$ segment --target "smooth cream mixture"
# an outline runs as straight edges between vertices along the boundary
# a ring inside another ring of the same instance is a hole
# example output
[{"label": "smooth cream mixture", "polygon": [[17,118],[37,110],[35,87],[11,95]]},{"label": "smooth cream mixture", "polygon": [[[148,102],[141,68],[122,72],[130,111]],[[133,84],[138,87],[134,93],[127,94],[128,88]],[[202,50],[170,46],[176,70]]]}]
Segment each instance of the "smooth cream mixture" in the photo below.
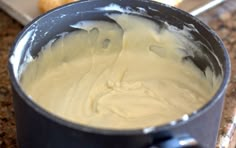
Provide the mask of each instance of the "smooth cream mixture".
[{"label": "smooth cream mixture", "polygon": [[114,14],[108,16],[117,23],[113,23],[102,21],[82,21],[72,27],[81,28],[76,31],[64,35],[53,43],[47,45],[33,62],[29,63],[21,78],[21,84],[28,95],[41,106],[52,113],[71,121],[90,126],[103,128],[124,129],[142,128],[166,123],[181,117],[203,106],[214,94],[219,85],[221,78],[216,77],[208,67],[205,72],[200,71],[190,60],[183,60],[184,56],[190,55],[195,51],[200,51],[196,45],[188,39],[189,33],[184,30],[179,30],[174,27],[160,27],[155,23],[147,19],[136,16],[123,14]]}]

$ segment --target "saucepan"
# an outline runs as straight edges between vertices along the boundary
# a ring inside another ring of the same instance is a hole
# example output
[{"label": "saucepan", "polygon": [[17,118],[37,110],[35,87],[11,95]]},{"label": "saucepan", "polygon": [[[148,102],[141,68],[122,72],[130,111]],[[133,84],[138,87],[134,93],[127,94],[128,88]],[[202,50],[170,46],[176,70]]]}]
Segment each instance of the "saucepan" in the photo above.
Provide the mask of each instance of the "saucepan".
[{"label": "saucepan", "polygon": [[[10,51],[9,58],[9,71],[12,88],[16,122],[17,130],[17,139],[19,148],[76,148],[81,147],[96,148],[134,148],[157,147],[175,148],[186,147],[202,147],[211,148],[215,147],[224,101],[224,97],[226,89],[230,76],[230,62],[228,53],[219,37],[206,25],[198,19],[183,11],[173,7],[152,1],[144,0],[86,0],[69,4],[55,9],[37,18],[27,25],[18,36],[13,45]],[[195,64],[202,70],[208,66],[215,70],[216,75],[222,75],[222,81],[219,88],[215,94],[207,104],[187,115],[177,120],[161,125],[139,129],[121,130],[103,129],[91,127],[67,121],[48,112],[43,108],[37,104],[24,92],[19,83],[23,65],[31,58],[37,57],[38,53],[45,44],[59,34],[73,31],[70,25],[82,20],[109,20],[105,14],[110,13],[122,13],[117,9],[97,9],[111,4],[115,4],[123,8],[140,12],[135,14],[142,16],[144,11],[149,18],[158,23],[161,20],[166,22],[181,29],[185,25],[194,26],[193,31],[190,31],[194,38],[204,44],[202,48],[203,52],[210,60],[205,60],[196,55],[196,59],[192,59]]]}]

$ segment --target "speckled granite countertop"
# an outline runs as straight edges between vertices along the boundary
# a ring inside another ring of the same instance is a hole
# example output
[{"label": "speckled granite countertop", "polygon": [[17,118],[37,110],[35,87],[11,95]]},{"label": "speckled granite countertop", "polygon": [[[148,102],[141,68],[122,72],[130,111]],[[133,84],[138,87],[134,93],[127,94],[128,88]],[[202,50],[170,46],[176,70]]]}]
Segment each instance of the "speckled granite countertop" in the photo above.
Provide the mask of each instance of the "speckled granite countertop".
[{"label": "speckled granite countertop", "polygon": [[[235,121],[236,119],[236,5],[235,0],[229,0],[229,1],[208,12],[203,14],[200,18],[211,26],[219,35],[223,40],[229,52],[231,58],[232,66],[232,71],[231,80],[226,94],[226,98],[221,127],[219,132],[219,136],[218,145],[222,147],[236,148],[236,132],[234,132],[236,127]],[[14,117],[14,111],[12,103],[12,97],[7,69],[7,58],[9,50],[17,34],[21,31],[23,27],[17,22],[0,9],[0,148],[16,148],[16,133]]]}]

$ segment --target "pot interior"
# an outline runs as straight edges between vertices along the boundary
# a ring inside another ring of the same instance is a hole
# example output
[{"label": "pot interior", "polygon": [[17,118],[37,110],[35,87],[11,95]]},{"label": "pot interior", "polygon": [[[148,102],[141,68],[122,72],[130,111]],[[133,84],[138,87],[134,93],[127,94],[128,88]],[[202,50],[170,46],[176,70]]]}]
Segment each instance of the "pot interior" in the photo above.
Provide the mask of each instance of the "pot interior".
[{"label": "pot interior", "polygon": [[[152,20],[161,26],[165,28],[165,22],[178,28],[183,29],[185,25],[192,29],[190,31],[193,37],[193,41],[199,41],[201,44],[199,49],[202,50],[203,55],[199,55],[198,53],[194,53],[194,57],[187,56],[182,60],[192,60],[203,72],[208,66],[217,75],[223,75],[223,69],[225,69],[225,59],[223,47],[222,43],[218,39],[212,31],[196,19],[186,14],[181,11],[174,8],[164,7],[164,4],[156,4],[156,2],[134,1],[136,2],[126,1],[116,1],[114,0],[110,2],[118,5],[122,8],[130,10],[130,15],[139,15],[147,18]],[[14,67],[18,73],[21,65],[25,63],[30,56],[35,58],[43,46],[47,44],[51,39],[59,38],[62,33],[75,31],[79,29],[72,28],[71,25],[83,20],[98,20],[113,21],[107,17],[106,14],[111,13],[121,13],[120,10],[116,11],[112,10],[105,10],[97,9],[108,5],[107,1],[98,1],[88,2],[83,2],[70,4],[65,7],[61,7],[55,11],[52,11],[46,14],[29,25],[24,32],[19,38],[15,48],[22,47],[22,41],[24,47],[21,52],[19,59],[19,63],[13,63],[18,66]],[[140,14],[134,13],[132,12],[140,12]]]}]

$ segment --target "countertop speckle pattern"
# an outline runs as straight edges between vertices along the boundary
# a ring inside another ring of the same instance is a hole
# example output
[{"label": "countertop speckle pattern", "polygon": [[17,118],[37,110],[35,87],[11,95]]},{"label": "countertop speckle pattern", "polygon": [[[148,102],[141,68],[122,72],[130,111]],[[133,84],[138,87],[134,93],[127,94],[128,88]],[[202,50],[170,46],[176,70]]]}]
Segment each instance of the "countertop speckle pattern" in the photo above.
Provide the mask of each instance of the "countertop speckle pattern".
[{"label": "countertop speckle pattern", "polygon": [[[217,32],[224,42],[226,47],[228,50],[231,58],[232,66],[232,71],[231,80],[226,94],[225,105],[223,115],[222,122],[219,134],[219,144],[224,142],[225,136],[229,133],[231,141],[229,145],[230,148],[235,148],[236,135],[234,131],[236,126],[233,122],[233,118],[236,114],[236,11],[230,8],[233,6],[222,4],[224,5],[219,6],[218,9],[204,14],[202,18],[205,21]],[[7,62],[8,54],[9,50],[15,39],[17,35],[23,28],[20,24],[13,19],[0,9],[0,148],[16,148],[16,131],[14,117],[14,111],[12,101],[12,95],[9,80],[7,68]],[[234,127],[232,129],[230,132],[230,127]],[[229,8],[223,8],[228,6]]]},{"label": "countertop speckle pattern", "polygon": [[14,116],[14,111],[12,101],[12,94],[11,92],[9,80],[7,68],[7,64],[8,60],[7,59],[9,50],[16,36],[21,30],[23,27],[17,22],[2,11],[0,9],[0,148],[15,148],[16,146],[16,132]]}]

